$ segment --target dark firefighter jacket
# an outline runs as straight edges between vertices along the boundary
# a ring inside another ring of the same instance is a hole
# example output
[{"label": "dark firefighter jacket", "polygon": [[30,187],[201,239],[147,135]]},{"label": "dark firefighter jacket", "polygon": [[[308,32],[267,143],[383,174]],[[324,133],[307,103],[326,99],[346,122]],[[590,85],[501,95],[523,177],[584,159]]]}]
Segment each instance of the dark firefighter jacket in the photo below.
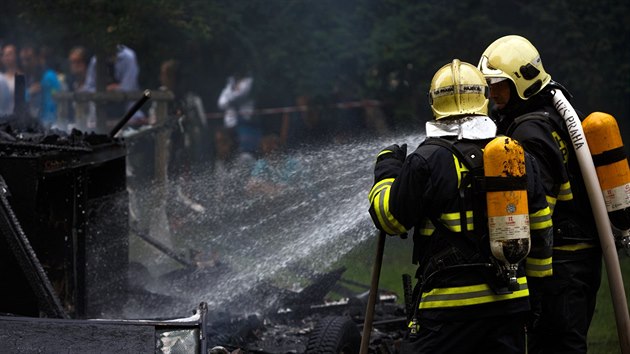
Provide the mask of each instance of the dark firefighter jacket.
[{"label": "dark firefighter jacket", "polygon": [[591,256],[593,252],[599,252],[596,228],[585,185],[566,125],[553,106],[548,92],[542,92],[521,105],[518,110],[504,112],[498,127],[499,133],[512,137],[523,145],[524,149],[535,157],[539,165],[548,203],[551,209],[554,228],[554,260],[577,259]]},{"label": "dark firefighter jacket", "polygon": [[[402,162],[395,158],[388,158],[390,154],[379,154],[375,168],[375,183],[369,194],[371,216],[376,226],[390,235],[402,234],[414,227],[414,261],[419,264],[417,277],[421,279],[433,270],[428,268],[437,263],[445,264],[485,262],[489,257],[489,243],[474,233],[474,213],[485,213],[485,210],[473,210],[474,200],[463,200],[468,233],[462,234],[459,185],[467,168],[450,150],[445,147],[423,143]],[[473,267],[441,272],[423,285],[419,307],[419,318],[460,319],[502,315],[529,310],[527,277],[546,277],[552,275],[551,242],[551,215],[539,177],[537,164],[526,154],[526,168],[531,239],[531,249],[525,265],[521,264],[517,273],[520,289],[511,293],[497,294],[492,288],[494,269]],[[474,143],[483,148],[489,140],[462,140],[461,145]],[[465,243],[456,242],[455,248],[451,238],[467,239]]]}]

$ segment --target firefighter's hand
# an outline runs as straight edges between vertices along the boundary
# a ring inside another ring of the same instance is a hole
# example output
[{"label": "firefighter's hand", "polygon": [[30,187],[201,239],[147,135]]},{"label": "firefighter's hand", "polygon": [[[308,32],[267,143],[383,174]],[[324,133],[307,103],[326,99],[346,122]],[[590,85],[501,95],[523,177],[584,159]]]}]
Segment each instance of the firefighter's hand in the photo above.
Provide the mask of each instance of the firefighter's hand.
[{"label": "firefighter's hand", "polygon": [[377,162],[387,159],[393,158],[398,160],[402,162],[405,160],[407,153],[407,144],[402,144],[401,146],[394,144],[387,147],[380,152],[377,157]]}]

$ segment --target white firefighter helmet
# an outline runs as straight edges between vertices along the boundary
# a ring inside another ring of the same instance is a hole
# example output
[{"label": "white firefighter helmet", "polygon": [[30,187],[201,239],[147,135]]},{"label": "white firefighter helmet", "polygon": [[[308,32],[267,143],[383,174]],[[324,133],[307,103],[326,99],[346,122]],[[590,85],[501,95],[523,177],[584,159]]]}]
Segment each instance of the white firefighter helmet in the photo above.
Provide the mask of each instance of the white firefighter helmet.
[{"label": "white firefighter helmet", "polygon": [[435,119],[438,120],[452,116],[465,115],[487,115],[488,111],[488,86],[486,80],[480,71],[476,67],[471,64],[454,59],[451,63],[443,66],[436,72],[431,82],[429,93],[429,97],[430,103]]},{"label": "white firefighter helmet", "polygon": [[478,67],[486,78],[492,83],[504,79],[508,79],[512,81],[520,98],[526,100],[542,90],[551,80],[551,76],[545,71],[539,54],[536,48],[526,39],[517,35],[508,35],[495,40],[482,54]]}]

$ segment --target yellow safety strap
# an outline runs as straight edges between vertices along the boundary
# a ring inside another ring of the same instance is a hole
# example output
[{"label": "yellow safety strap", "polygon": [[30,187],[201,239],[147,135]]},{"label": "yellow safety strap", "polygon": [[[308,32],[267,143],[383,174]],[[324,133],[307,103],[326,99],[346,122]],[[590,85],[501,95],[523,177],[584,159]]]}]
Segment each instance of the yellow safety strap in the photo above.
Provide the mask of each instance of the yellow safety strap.
[{"label": "yellow safety strap", "polygon": [[530,213],[529,217],[530,221],[530,229],[535,230],[539,230],[552,227],[553,226],[552,221],[552,217],[550,207],[545,208],[540,210],[534,213]]},{"label": "yellow safety strap", "polygon": [[552,264],[552,257],[542,259],[527,257],[525,266],[526,268],[526,276],[533,277],[545,277],[553,275],[552,269],[553,271]]},{"label": "yellow safety strap", "polygon": [[435,288],[428,292],[423,293],[419,307],[421,309],[444,308],[448,308],[475,305],[502,301],[519,298],[527,297],[529,294],[526,277],[518,277],[519,288],[520,289],[508,294],[497,295],[487,284],[480,284],[467,286],[444,288]]},{"label": "yellow safety strap", "polygon": [[553,214],[557,200],[558,199],[552,196],[546,195],[546,199],[549,207],[550,209],[551,214]]},{"label": "yellow safety strap", "polygon": [[430,236],[434,233],[435,229],[435,225],[432,223],[430,219],[426,218],[425,219],[421,227],[419,230],[419,234],[423,236]]},{"label": "yellow safety strap", "polygon": [[392,178],[378,182],[372,189],[368,197],[370,200],[382,229],[388,234],[395,235],[401,234],[407,231],[405,227],[397,221],[395,217],[389,212],[389,198],[391,189],[391,185],[394,179]]},{"label": "yellow safety strap", "polygon": [[[447,227],[450,231],[457,232],[461,232],[460,212],[456,212],[454,213],[443,213],[439,218],[443,225]],[[473,211],[469,209],[466,213],[466,225],[468,231],[474,230],[474,226]]]},{"label": "yellow safety strap", "polygon": [[568,201],[573,199],[571,187],[570,182],[567,181],[567,182],[560,185],[560,188],[557,199],[561,201]]},{"label": "yellow safety strap", "polygon": [[578,243],[576,244],[567,245],[559,246],[554,246],[552,250],[570,251],[578,251],[580,250],[593,248],[596,246],[590,243]]}]

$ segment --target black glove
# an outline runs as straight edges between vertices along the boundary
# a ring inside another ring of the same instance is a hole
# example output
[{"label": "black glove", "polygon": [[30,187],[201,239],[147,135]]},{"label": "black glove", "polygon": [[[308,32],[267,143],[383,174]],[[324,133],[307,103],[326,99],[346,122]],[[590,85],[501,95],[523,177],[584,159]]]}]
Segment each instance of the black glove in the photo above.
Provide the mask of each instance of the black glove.
[{"label": "black glove", "polygon": [[377,158],[374,169],[375,183],[386,178],[396,178],[399,173],[406,156],[407,145],[403,144],[401,147],[396,144],[387,147],[380,152]]},{"label": "black glove", "polygon": [[377,163],[385,159],[394,158],[402,162],[405,160],[407,153],[407,144],[402,144],[401,146],[394,144],[387,147],[380,152],[377,157]]}]

